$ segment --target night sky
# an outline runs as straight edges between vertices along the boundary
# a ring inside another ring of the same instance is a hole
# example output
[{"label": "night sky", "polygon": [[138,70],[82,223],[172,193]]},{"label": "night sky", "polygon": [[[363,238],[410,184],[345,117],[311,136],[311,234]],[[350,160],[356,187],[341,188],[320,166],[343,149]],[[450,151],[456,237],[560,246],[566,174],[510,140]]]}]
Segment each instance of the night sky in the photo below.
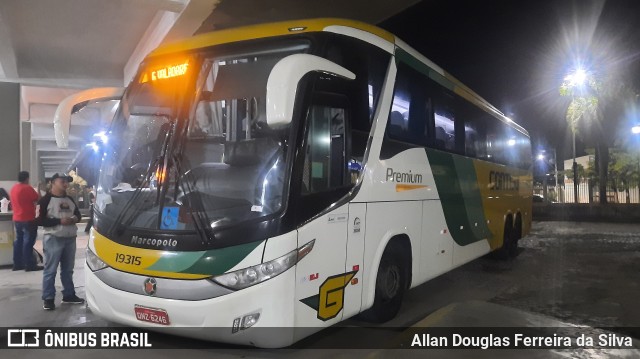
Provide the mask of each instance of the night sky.
[{"label": "night sky", "polygon": [[[534,148],[557,147],[559,160],[571,157],[571,133],[566,127],[565,113],[570,99],[559,96],[558,89],[565,75],[580,62],[588,69],[614,71],[620,73],[636,87],[640,89],[640,0],[610,0],[606,1],[570,0],[425,0],[378,25],[393,33],[460,80],[528,130],[531,134]],[[607,120],[613,126],[628,126],[619,120]],[[578,140],[578,155],[582,154],[584,145]]]}]

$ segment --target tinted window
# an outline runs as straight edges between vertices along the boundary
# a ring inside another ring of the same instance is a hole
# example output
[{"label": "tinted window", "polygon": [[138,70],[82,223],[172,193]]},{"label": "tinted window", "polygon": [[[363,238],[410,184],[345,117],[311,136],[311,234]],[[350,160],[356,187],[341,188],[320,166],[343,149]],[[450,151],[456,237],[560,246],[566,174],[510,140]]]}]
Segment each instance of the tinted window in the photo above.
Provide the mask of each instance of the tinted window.
[{"label": "tinted window", "polygon": [[463,138],[457,138],[456,131],[457,122],[461,121],[458,114],[459,110],[455,106],[454,97],[443,89],[438,93],[434,94],[435,99],[434,112],[434,128],[435,148],[441,149],[453,152],[457,152],[460,146],[456,145],[457,140],[462,142]]},{"label": "tinted window", "polygon": [[336,34],[331,34],[324,57],[342,66],[356,74],[356,80],[346,82],[345,93],[349,93],[352,114],[349,133],[351,158],[356,168],[362,165],[371,129],[374,113],[377,107],[388,66],[392,55],[379,48],[360,40]]},{"label": "tinted window", "polygon": [[377,106],[391,56],[390,54],[377,47],[360,40],[336,34],[331,34],[324,57],[331,61],[344,67],[356,75],[356,79],[349,84],[353,87],[354,100],[358,105],[353,119],[352,128],[361,131],[370,132],[374,112]]},{"label": "tinted window", "polygon": [[493,126],[489,127],[487,138],[487,154],[488,160],[502,164],[523,168],[527,169],[530,165],[531,150],[530,150],[530,139],[518,131],[495,119]]},{"label": "tinted window", "polygon": [[391,111],[389,115],[387,130],[389,138],[395,140],[417,145],[424,146],[429,143],[431,102],[428,79],[417,71],[402,63],[398,64],[398,70]]},{"label": "tinted window", "polygon": [[528,168],[530,163],[530,142],[528,137],[477,107],[467,102],[464,104],[465,154],[468,156],[501,164],[523,168]]},{"label": "tinted window", "polygon": [[465,100],[461,99],[461,113],[464,120],[464,131],[465,155],[481,159],[488,160],[487,153],[487,129],[495,119],[492,118],[489,114]]},{"label": "tinted window", "polygon": [[511,166],[528,168],[530,164],[530,143],[529,138],[465,99],[454,93],[420,72],[403,63],[399,63],[391,108],[380,156],[383,160],[405,150],[418,146],[425,146]]}]

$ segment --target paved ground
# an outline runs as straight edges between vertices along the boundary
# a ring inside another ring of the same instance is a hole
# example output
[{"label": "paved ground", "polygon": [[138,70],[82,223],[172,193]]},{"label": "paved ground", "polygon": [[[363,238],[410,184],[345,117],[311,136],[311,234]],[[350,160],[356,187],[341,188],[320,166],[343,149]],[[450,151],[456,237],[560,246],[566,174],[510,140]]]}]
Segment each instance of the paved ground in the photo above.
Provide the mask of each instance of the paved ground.
[{"label": "paved ground", "polygon": [[[640,336],[637,330],[640,325],[640,233],[640,225],[618,224],[551,222],[541,222],[535,224],[533,233],[523,241],[522,245],[525,249],[514,268],[496,274],[497,278],[510,280],[510,285],[491,299],[492,302],[543,314],[574,323],[602,327],[627,327],[629,332],[635,327],[636,338]],[[471,263],[469,267],[478,266],[482,263]]]},{"label": "paved ground", "polygon": [[484,258],[476,260],[409,291],[399,317],[393,320],[393,325],[406,326],[436,310],[453,302],[468,300],[481,300],[538,313],[576,324],[610,327],[640,327],[640,225],[618,224],[561,222],[535,222],[531,234],[520,241],[521,253],[515,261],[502,262]]},{"label": "paved ground", "polygon": [[[103,321],[96,317],[82,306],[61,305],[61,285],[58,274],[56,280],[56,286],[57,290],[55,311],[43,311],[42,306],[41,294],[42,282],[42,271],[34,272],[12,272],[10,267],[0,269],[0,322],[2,326],[30,326],[34,325],[45,326],[54,326],[103,325]],[[81,223],[78,228],[76,259],[73,277],[77,295],[84,298],[84,278],[83,271],[88,235],[83,232],[85,224]],[[39,231],[38,238],[34,247],[42,254],[42,232]]]},{"label": "paved ground", "polygon": [[[617,327],[616,331],[640,338],[640,309],[637,302],[640,296],[640,225],[591,223],[536,222],[530,236],[521,241],[521,254],[515,261],[497,262],[483,257],[410,291],[398,316],[379,330],[383,331],[391,327],[409,327],[439,309],[456,302],[475,301],[501,305],[535,315],[539,314],[570,323],[594,326]],[[43,312],[40,298],[41,272],[13,272],[9,269],[0,269],[0,323],[4,326],[84,326],[104,326],[110,324],[92,315],[84,306],[61,306],[53,312]],[[282,354],[300,355],[296,350],[283,352],[235,350],[226,348],[220,350],[190,351],[190,355],[243,356],[273,357]],[[82,272],[87,237],[79,232],[75,279],[78,295],[84,296]],[[308,338],[310,344],[318,343],[332,335],[340,335],[340,330],[332,330],[330,334],[322,333]],[[81,351],[51,351],[51,357],[64,357],[80,355]],[[21,357],[43,356],[42,350],[30,353],[16,352]],[[155,351],[154,355],[168,358],[176,355],[169,351]],[[371,351],[353,351],[347,356],[372,355]],[[345,323],[350,326],[367,325],[352,319]],[[312,355],[305,353],[308,357],[323,357],[330,353],[323,352]],[[94,357],[113,356],[114,351],[103,354],[93,353]],[[341,353],[331,352],[332,357]]]}]

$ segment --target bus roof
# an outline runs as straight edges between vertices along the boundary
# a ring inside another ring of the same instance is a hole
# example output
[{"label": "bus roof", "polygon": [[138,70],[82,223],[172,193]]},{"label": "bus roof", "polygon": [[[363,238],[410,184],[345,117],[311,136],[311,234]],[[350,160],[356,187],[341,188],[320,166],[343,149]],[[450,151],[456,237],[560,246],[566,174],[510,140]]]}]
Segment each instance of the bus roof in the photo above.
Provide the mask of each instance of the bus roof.
[{"label": "bus roof", "polygon": [[335,18],[321,18],[319,19],[308,19],[277,22],[253,25],[220,30],[194,36],[190,38],[158,47],[148,56],[154,56],[191,50],[226,43],[247,40],[300,33],[309,32],[319,32],[330,26],[343,26],[357,29],[371,33],[380,37],[391,43],[394,43],[394,35],[378,27],[359,21]]},{"label": "bus roof", "polygon": [[318,19],[306,19],[267,23],[220,30],[194,36],[190,38],[160,46],[147,56],[151,57],[188,51],[211,46],[233,42],[308,32],[320,32],[331,26],[342,26],[364,31],[375,35],[402,50],[405,54],[428,68],[430,77],[437,76],[440,83],[467,100],[482,108],[495,117],[528,136],[528,132],[522,127],[506,116],[487,101],[404,42],[389,32],[376,26],[359,21],[336,18],[320,18]]}]

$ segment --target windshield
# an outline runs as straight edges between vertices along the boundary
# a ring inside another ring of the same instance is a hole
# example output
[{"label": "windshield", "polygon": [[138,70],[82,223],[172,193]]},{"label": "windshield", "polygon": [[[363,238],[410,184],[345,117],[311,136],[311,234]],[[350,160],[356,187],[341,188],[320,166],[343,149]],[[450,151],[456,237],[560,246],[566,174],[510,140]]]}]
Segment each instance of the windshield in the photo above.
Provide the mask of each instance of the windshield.
[{"label": "windshield", "polygon": [[108,135],[109,143],[105,144],[96,203],[98,213],[110,222],[109,227],[156,230],[195,230],[210,237],[208,230],[274,214],[282,208],[285,194],[286,158],[290,128],[270,129],[266,122],[266,83],[272,67],[283,57],[308,49],[306,43],[298,43],[283,47],[281,42],[279,48],[263,47],[240,51],[221,51],[215,56],[201,55],[164,64],[149,64],[143,67],[138,80],[130,86],[123,99],[121,108]]}]

